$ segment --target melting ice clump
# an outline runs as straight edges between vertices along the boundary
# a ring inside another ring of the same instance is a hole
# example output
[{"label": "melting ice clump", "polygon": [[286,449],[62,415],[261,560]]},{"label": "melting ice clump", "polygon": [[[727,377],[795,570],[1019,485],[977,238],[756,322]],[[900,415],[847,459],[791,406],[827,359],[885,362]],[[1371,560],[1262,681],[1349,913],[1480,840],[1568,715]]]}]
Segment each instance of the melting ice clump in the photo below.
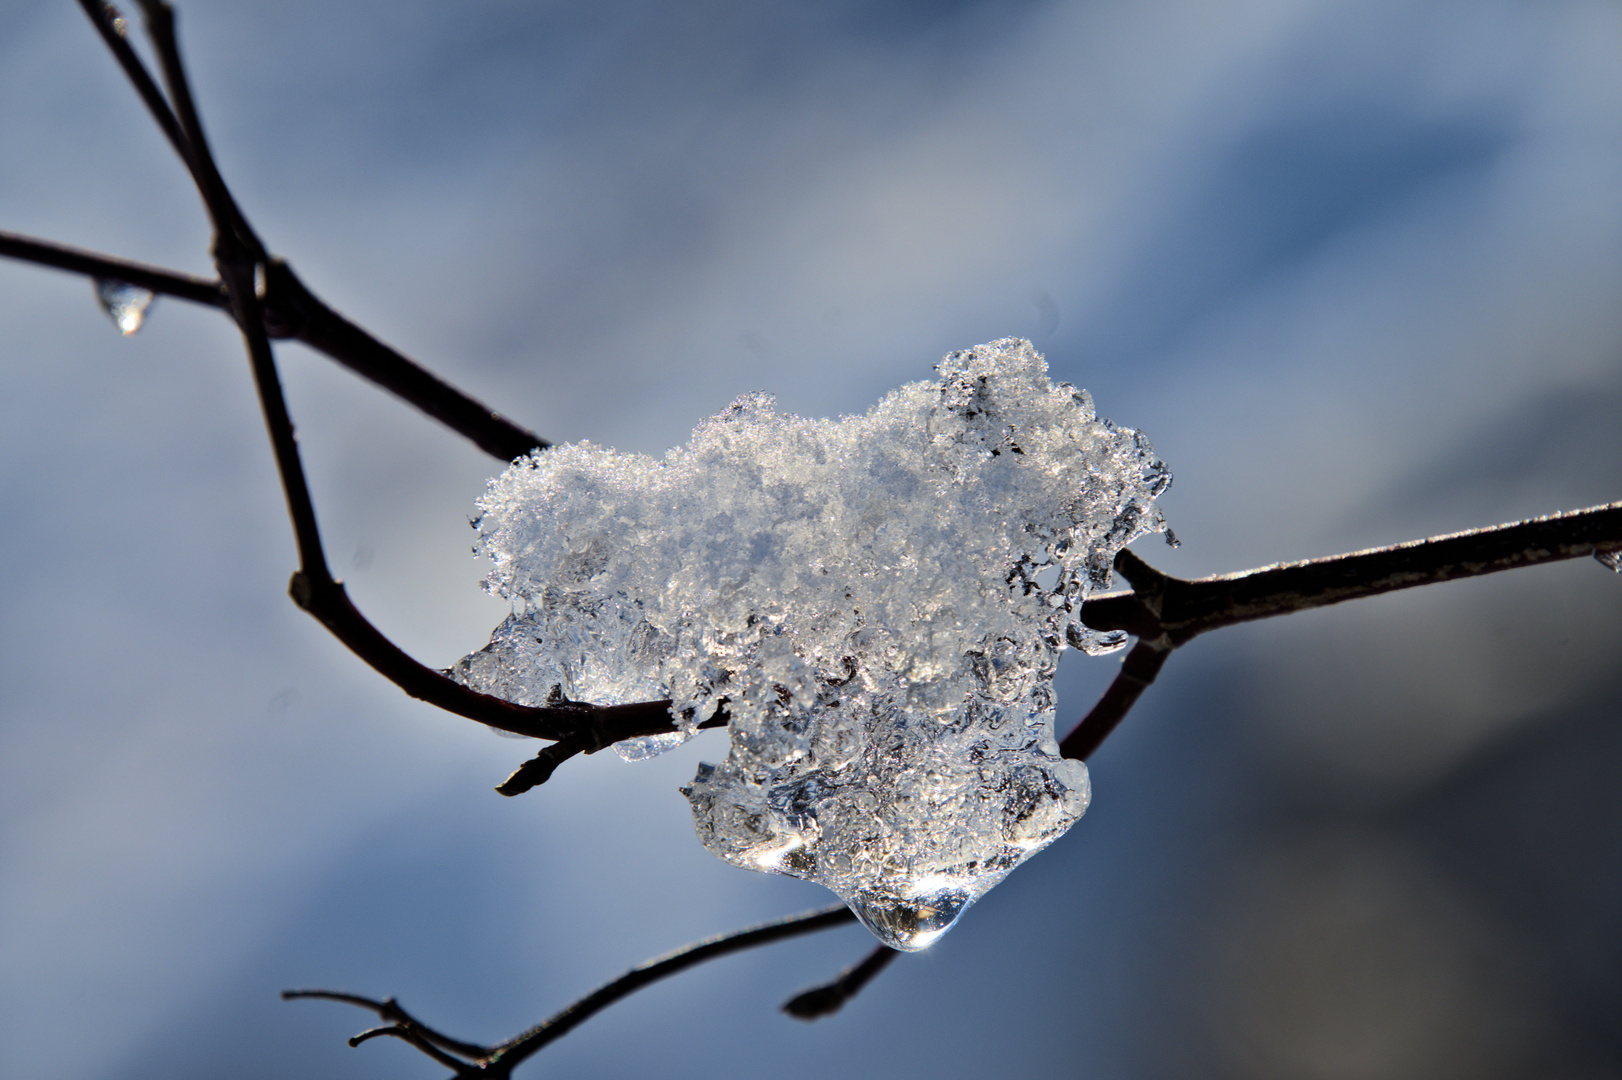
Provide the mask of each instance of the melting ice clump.
[{"label": "melting ice clump", "polygon": [[645,757],[680,743],[725,700],[732,745],[723,763],[702,765],[686,793],[702,843],[728,863],[815,881],[835,891],[885,944],[921,949],[949,928],[966,907],[1079,818],[1090,800],[1086,766],[1057,756],[1052,682],[1059,654],[1068,644],[1103,653],[1125,641],[1081,626],[1078,611],[1091,590],[1108,586],[1114,554],[1136,537],[1165,528],[1154,499],[1171,479],[1142,434],[1097,418],[1087,393],[1048,380],[1044,361],[1025,340],[1005,339],[946,356],[935,380],[896,389],[864,415],[829,422],[776,413],[769,395],[745,395],[660,459],[579,444],[534,453],[492,482],[480,505],[480,548],[495,564],[486,586],[516,605],[487,648],[460,661],[452,675],[474,688],[531,705],[554,695],[602,704],[669,698],[681,733],[620,745],[624,757]]}]

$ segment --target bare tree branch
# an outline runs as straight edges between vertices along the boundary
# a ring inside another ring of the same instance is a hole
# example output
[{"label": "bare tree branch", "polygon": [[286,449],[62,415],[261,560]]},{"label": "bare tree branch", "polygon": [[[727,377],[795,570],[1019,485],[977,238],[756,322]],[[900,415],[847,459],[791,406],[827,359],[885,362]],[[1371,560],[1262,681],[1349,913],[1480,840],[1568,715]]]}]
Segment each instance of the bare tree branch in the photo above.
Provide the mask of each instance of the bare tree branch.
[{"label": "bare tree branch", "polygon": [[[195,105],[180,54],[173,9],[165,0],[138,0],[144,13],[147,32],[159,59],[175,125],[165,120],[150,92],[151,80],[121,34],[110,39],[104,30],[103,35],[182,158],[194,180],[216,230],[215,245],[216,260],[236,255],[251,263],[262,263],[267,257],[266,250],[230,194],[209,149]],[[103,5],[103,15],[98,19],[93,0],[80,0],[98,26],[105,26],[110,5]],[[174,132],[178,125],[179,141]]]},{"label": "bare tree branch", "polygon": [[1134,590],[1087,600],[1081,612],[1086,625],[1098,630],[1123,630],[1140,638],[1105,694],[1061,744],[1062,755],[1086,760],[1123,719],[1175,649],[1207,631],[1398,590],[1564,560],[1622,551],[1622,501],[1587,508],[1356,552],[1194,580],[1179,579],[1160,572],[1126,549],[1116,557],[1115,568]]},{"label": "bare tree branch", "polygon": [[80,5],[121,67],[176,153],[190,171],[192,167],[192,148],[169,104],[126,38],[128,21],[114,5],[104,0],[79,0]]},{"label": "bare tree branch", "polygon": [[1104,693],[1084,718],[1065,738],[1060,746],[1061,756],[1084,761],[1091,756],[1127,714],[1145,689],[1154,681],[1171,650],[1156,643],[1141,641],[1133,647],[1124,660],[1121,669]]},{"label": "bare tree branch", "polygon": [[432,418],[469,439],[491,456],[505,463],[551,444],[443,381],[329,307],[303,284],[284,260],[273,258],[264,266],[266,327],[275,336],[291,337],[339,362],[350,370],[402,398]]},{"label": "bare tree branch", "polygon": [[[79,0],[195,181],[215,229],[216,282],[10,234],[0,234],[0,254],[99,278],[118,280],[229,311],[242,331],[288,507],[300,563],[289,588],[294,600],[362,659],[409,694],[491,727],[556,740],[497,788],[512,795],[544,782],[563,761],[624,739],[673,731],[668,700],[603,707],[571,702],[535,708],[480,694],[411,659],[363,617],[330,573],[275,363],[271,337],[296,337],[398,395],[505,461],[548,445],[446,384],[333,311],[305,287],[284,261],[271,258],[229,192],[209,150],[182,63],[171,8],[162,0],[140,0],[168,90],[166,98],[127,41],[123,17],[101,0]],[[1096,630],[1124,630],[1138,639],[1113,684],[1061,746],[1065,757],[1088,758],[1124,718],[1175,649],[1209,630],[1405,588],[1622,549],[1622,502],[1368,551],[1196,580],[1170,578],[1124,550],[1115,565],[1133,589],[1086,602],[1081,617]],[[852,921],[849,910],[837,907],[702,942],[634,969],[512,1040],[490,1048],[449,1038],[419,1023],[395,1003],[324,991],[291,991],[283,996],[333,999],[371,1009],[386,1023],[353,1038],[353,1045],[381,1036],[401,1038],[459,1075],[509,1075],[513,1067],[603,1008],[653,981],[720,955]],[[881,947],[831,983],[799,995],[784,1008],[806,1019],[836,1011],[893,960],[895,951]],[[725,709],[700,726],[725,724]]]},{"label": "bare tree branch", "polygon": [[[261,311],[268,336],[297,340],[402,399],[505,463],[551,444],[466,395],[344,318],[309,290],[282,259],[271,258],[263,267]],[[103,280],[121,281],[165,295],[231,312],[230,300],[221,282],[0,230],[0,255]]]},{"label": "bare tree branch", "polygon": [[[555,739],[570,738],[574,751],[592,752],[619,739],[674,730],[665,701],[603,709],[585,704],[533,709],[474,692],[413,660],[374,628],[353,606],[328,566],[267,331],[267,322],[290,332],[295,326],[347,356],[356,355],[369,362],[362,374],[416,395],[433,412],[451,415],[472,412],[485,440],[520,453],[544,444],[526,433],[500,430],[499,418],[378,343],[315,299],[283,262],[272,262],[231,196],[216,167],[192,99],[175,35],[172,9],[162,0],[141,0],[169,91],[167,102],[124,37],[124,19],[108,5],[82,0],[84,7],[193,176],[215,229],[214,255],[221,282],[215,284],[13,236],[5,253],[96,276],[139,277],[189,298],[228,308],[242,332],[293,528],[300,564],[289,589],[295,600],[369,664],[411,694],[503,730]],[[274,317],[267,319],[255,277],[262,277],[266,292],[282,302]]]},{"label": "bare tree branch", "polygon": [[12,233],[0,230],[0,255],[88,276],[94,279],[121,281],[158,293],[229,311],[230,300],[219,282]]},{"label": "bare tree branch", "polygon": [[[380,1001],[353,994],[322,990],[284,990],[281,995],[282,1000],[312,999],[329,1000],[355,1005],[373,1011],[381,1019],[393,1025],[412,1027],[426,1040],[454,1054],[472,1058],[485,1057],[495,1052],[495,1048],[461,1041],[442,1034],[422,1023],[412,1016],[392,997]],[[360,1036],[350,1039],[351,1045],[357,1045]]]},{"label": "bare tree branch", "polygon": [[855,918],[843,904],[774,921],[701,941],[640,965],[575,1002],[542,1023],[497,1046],[486,1047],[451,1039],[416,1021],[391,998],[380,1001],[356,995],[324,990],[283,991],[283,1000],[306,998],[340,1001],[370,1010],[389,1023],[350,1039],[351,1046],[380,1035],[399,1036],[443,1064],[455,1069],[458,1075],[509,1077],[512,1069],[601,1010],[648,985],[703,962],[743,950],[850,923]]},{"label": "bare tree branch", "polygon": [[[1408,588],[1622,549],[1622,502],[1374,549],[1195,580],[1180,579],[1161,573],[1127,549],[1118,554],[1115,567],[1134,589],[1086,601],[1081,612],[1085,623],[1097,630],[1125,630],[1139,638],[1106,691],[1060,745],[1061,756],[1086,761],[1122,721],[1177,647],[1210,630]],[[878,951],[828,985],[810,990],[789,1002],[785,1010],[805,1020],[833,1012],[852,997],[889,962]]]},{"label": "bare tree branch", "polygon": [[897,950],[881,945],[874,949],[859,963],[848,969],[830,983],[809,989],[797,995],[782,1006],[782,1011],[798,1019],[809,1021],[832,1015],[837,1012],[871,980],[881,972],[900,954]]}]

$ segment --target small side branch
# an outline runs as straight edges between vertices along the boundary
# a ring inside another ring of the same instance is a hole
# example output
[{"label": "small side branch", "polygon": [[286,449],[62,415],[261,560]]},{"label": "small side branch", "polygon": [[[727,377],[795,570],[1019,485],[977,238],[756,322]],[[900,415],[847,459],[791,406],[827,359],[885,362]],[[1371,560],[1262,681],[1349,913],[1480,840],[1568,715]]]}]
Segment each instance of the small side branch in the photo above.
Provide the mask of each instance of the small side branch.
[{"label": "small side branch", "polygon": [[[457,1040],[436,1031],[413,1017],[392,997],[380,1001],[353,994],[322,990],[284,990],[280,997],[285,1001],[304,999],[329,1000],[353,1005],[370,1010],[390,1025],[415,1031],[426,1041],[450,1053],[470,1058],[486,1057],[494,1052],[494,1048]],[[349,1040],[352,1047],[364,1041],[361,1035]],[[377,1033],[386,1029],[372,1029]]]},{"label": "small side branch", "polygon": [[1127,550],[1116,561],[1117,571],[1133,585],[1133,592],[1107,595],[1087,601],[1081,614],[1087,625],[1100,630],[1121,629],[1145,639],[1165,634],[1176,647],[1198,635],[1225,626],[1303,611],[1393,591],[1622,550],[1622,501],[1588,508],[1324,558],[1281,564],[1190,581],[1162,574]]},{"label": "small side branch", "polygon": [[[472,442],[497,460],[508,462],[551,444],[458,390],[345,318],[308,289],[283,259],[271,258],[261,266],[260,312],[264,329],[270,338],[297,340],[391,393]],[[224,284],[168,269],[0,230],[0,255],[97,279],[125,282],[159,294],[212,307],[234,315]]]},{"label": "small side branch", "polygon": [[832,1015],[837,1012],[900,954],[897,950],[880,945],[858,964],[848,969],[832,982],[809,989],[797,995],[782,1006],[782,1011],[794,1018],[809,1021]]},{"label": "small side branch", "polygon": [[1065,737],[1060,747],[1061,755],[1067,759],[1087,760],[1125,717],[1145,689],[1153,682],[1172,650],[1161,638],[1154,642],[1139,641],[1127,655],[1120,671],[1100,699],[1078,725]]},{"label": "small side branch", "polygon": [[1351,553],[1192,580],[1165,575],[1128,550],[1119,553],[1114,566],[1134,590],[1095,598],[1083,604],[1082,619],[1096,630],[1123,630],[1140,638],[1118,675],[1096,705],[1060,744],[1066,758],[1087,759],[1119,724],[1176,648],[1211,630],[1409,588],[1622,550],[1622,501],[1588,508]]},{"label": "small side branch", "polygon": [[700,964],[732,953],[851,923],[855,917],[842,905],[793,916],[702,941],[643,964],[566,1007],[546,1021],[493,1048],[455,1040],[420,1023],[391,998],[380,1000],[328,990],[284,990],[283,1000],[316,999],[337,1001],[367,1009],[386,1022],[385,1026],[366,1031],[349,1040],[352,1047],[377,1036],[399,1037],[461,1076],[509,1077],[514,1067],[610,1005],[648,985]]}]

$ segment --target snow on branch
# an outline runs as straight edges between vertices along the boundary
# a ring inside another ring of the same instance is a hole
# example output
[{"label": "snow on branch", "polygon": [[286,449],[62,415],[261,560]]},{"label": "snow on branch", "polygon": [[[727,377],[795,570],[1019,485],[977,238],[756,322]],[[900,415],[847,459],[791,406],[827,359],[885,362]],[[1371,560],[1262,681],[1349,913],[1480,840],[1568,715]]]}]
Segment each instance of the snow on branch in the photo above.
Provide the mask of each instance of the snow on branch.
[{"label": "snow on branch", "polygon": [[[1138,433],[1098,420],[1084,395],[1049,384],[1029,344],[1007,340],[946,358],[941,382],[904,388],[848,427],[776,416],[767,400],[751,397],[701,430],[690,449],[661,463],[580,447],[544,451],[547,443],[446,384],[326,306],[258,239],[215,166],[182,65],[170,6],[141,0],[165,84],[162,90],[125,39],[127,22],[109,3],[80,2],[194,180],[215,229],[213,281],[2,232],[0,255],[88,276],[125,333],[136,329],[150,295],[165,295],[225,310],[243,333],[299,552],[290,594],[340,641],[406,693],[492,727],[553,741],[497,790],[512,795],[541,783],[567,758],[629,741],[633,757],[670,745],[702,727],[732,725],[731,754],[688,789],[701,837],[725,859],[829,883],[888,945],[918,948],[940,934],[975,897],[1072,823],[1087,803],[1085,761],[1128,712],[1176,647],[1212,629],[1406,588],[1589,555],[1622,572],[1622,502],[1362,552],[1191,581],[1164,576],[1123,546],[1162,525],[1151,501],[1170,478]],[[302,340],[516,466],[486,504],[486,537],[499,561],[494,586],[523,605],[487,649],[445,674],[414,661],[362,616],[330,573],[276,369],[272,338]],[[641,967],[498,1048],[461,1043],[423,1025],[393,1003],[322,991],[289,993],[361,1004],[387,1022],[362,1037],[398,1036],[461,1075],[500,1075],[588,1016],[648,982],[717,955],[850,921],[836,908],[703,943]],[[1060,745],[1053,738],[1052,668],[1064,647],[1101,651],[1138,639],[1102,700]],[[807,1017],[836,1009],[894,957],[882,949],[831,984],[795,999],[790,1010]],[[700,460],[729,462],[726,485],[704,487],[683,469]],[[547,492],[538,501],[507,497],[538,481]],[[1113,567],[1133,590],[1104,595]]]}]

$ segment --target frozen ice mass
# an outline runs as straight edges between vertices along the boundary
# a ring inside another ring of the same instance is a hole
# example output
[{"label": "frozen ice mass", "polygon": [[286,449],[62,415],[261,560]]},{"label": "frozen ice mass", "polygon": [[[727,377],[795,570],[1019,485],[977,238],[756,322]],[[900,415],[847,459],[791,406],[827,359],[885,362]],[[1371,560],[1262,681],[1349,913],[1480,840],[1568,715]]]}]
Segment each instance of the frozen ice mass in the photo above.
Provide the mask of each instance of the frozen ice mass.
[{"label": "frozen ice mass", "polygon": [[537,706],[556,694],[601,705],[669,698],[680,732],[617,746],[625,758],[647,757],[678,744],[725,702],[731,751],[684,787],[701,841],[718,857],[741,867],[809,879],[836,892],[884,944],[909,951],[927,946],[1012,868],[1059,837],[1088,807],[1088,769],[1057,754],[1052,676],[1066,646],[1102,653],[1125,642],[1080,624],[1081,602],[1110,581],[1113,556],[1135,537],[1166,528],[1154,501],[1171,477],[1142,434],[1098,418],[1087,392],[1049,381],[1043,359],[1026,340],[1004,339],[945,356],[936,379],[895,389],[865,414],[830,421],[780,414],[767,394],[744,395],[659,459],[579,443],[534,453],[491,482],[479,506],[479,548],[494,564],[485,586],[514,605],[488,645],[453,667],[452,676],[482,692]]}]

